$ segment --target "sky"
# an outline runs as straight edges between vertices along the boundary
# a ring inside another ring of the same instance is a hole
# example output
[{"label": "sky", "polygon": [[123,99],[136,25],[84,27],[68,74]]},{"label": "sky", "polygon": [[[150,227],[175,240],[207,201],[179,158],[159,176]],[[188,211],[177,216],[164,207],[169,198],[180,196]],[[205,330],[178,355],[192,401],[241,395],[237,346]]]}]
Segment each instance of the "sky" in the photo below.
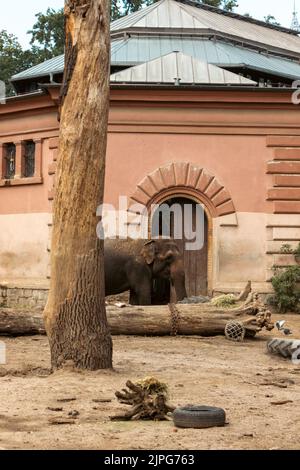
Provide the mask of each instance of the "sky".
[{"label": "sky", "polygon": [[[30,36],[25,33],[32,27],[35,22],[35,14],[41,11],[45,12],[48,7],[58,9],[64,5],[64,0],[10,0],[8,1],[0,0],[2,4],[0,8],[0,30],[5,29],[17,36],[20,42],[24,48],[29,47]],[[262,19],[270,13],[284,26],[290,27],[294,5],[294,0],[238,0],[239,6],[235,11],[242,14],[249,13],[255,18]],[[300,0],[296,0],[296,9],[299,13],[298,17],[300,22]]]}]

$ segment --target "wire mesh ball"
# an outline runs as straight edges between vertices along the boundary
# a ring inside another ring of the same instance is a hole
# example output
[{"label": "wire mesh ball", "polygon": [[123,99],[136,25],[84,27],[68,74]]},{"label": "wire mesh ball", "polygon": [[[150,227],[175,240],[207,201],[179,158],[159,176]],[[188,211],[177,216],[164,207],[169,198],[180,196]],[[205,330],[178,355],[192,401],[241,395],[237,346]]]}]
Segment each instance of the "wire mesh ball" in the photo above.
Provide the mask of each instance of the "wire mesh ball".
[{"label": "wire mesh ball", "polygon": [[245,338],[246,330],[244,326],[241,322],[234,320],[232,320],[227,323],[225,327],[225,334],[226,338],[232,341],[238,342],[242,342]]}]

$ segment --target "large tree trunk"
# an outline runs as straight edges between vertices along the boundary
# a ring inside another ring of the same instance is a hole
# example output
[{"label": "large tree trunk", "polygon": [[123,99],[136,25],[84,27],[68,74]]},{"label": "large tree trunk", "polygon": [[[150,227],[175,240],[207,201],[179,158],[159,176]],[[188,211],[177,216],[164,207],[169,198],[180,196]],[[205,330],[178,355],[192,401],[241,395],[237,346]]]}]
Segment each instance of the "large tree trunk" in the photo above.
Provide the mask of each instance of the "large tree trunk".
[{"label": "large tree trunk", "polygon": [[[163,336],[172,334],[208,336],[220,335],[224,334],[226,324],[231,320],[237,320],[245,325],[247,332],[257,334],[262,328],[273,329],[273,324],[268,313],[260,315],[260,309],[256,305],[244,306],[230,310],[215,307],[209,304],[201,304],[197,305],[184,305],[170,306],[129,306],[122,309],[112,305],[107,307],[107,319],[113,335],[134,335]],[[1,310],[0,315],[0,334],[20,335],[29,334],[41,334],[43,330],[43,320],[37,316],[31,316],[17,312],[13,313],[8,310]]]},{"label": "large tree trunk", "polygon": [[96,233],[97,219],[96,214],[97,206],[103,202],[103,196],[109,101],[109,55],[110,39],[109,3],[105,0],[67,0],[65,4],[66,30],[66,49],[64,82],[61,95],[59,158],[57,170],[51,257],[51,281],[49,297],[45,311],[45,324],[50,343],[52,364],[54,368],[61,367],[67,359],[73,361],[76,367],[94,370],[112,367],[112,343],[106,318],[104,298],[104,277],[103,242],[97,239]]}]

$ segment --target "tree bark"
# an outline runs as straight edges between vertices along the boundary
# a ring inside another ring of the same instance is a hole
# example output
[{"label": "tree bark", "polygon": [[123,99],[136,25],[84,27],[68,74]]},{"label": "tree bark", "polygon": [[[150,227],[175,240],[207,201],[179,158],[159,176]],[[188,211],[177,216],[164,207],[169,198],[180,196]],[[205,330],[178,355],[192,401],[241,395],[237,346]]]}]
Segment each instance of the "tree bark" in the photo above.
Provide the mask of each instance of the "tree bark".
[{"label": "tree bark", "polygon": [[[174,333],[174,326],[178,335],[191,335],[208,336],[223,335],[225,327],[228,321],[233,320],[237,320],[245,324],[246,330],[255,334],[261,330],[264,326],[272,329],[273,325],[270,320],[265,322],[260,319],[256,308],[251,306],[246,308],[242,307],[237,309],[229,310],[218,308],[208,304],[201,304],[197,305],[176,305],[179,314],[174,323],[174,319],[171,314],[168,306],[130,306],[123,308],[112,306],[107,306],[107,317],[110,328],[113,335],[132,335],[165,336]],[[43,319],[23,313],[11,313],[2,310],[0,313],[0,334],[41,334],[43,331]]]},{"label": "tree bark", "polygon": [[112,367],[112,344],[105,312],[103,242],[97,239],[96,231],[97,221],[96,212],[98,205],[103,202],[103,196],[109,103],[110,39],[109,3],[105,0],[65,0],[66,44],[64,81],[61,92],[59,157],[56,179],[51,256],[51,282],[49,296],[44,315],[46,329],[50,344],[52,367],[59,368],[68,360],[73,360],[75,367],[93,370]]}]

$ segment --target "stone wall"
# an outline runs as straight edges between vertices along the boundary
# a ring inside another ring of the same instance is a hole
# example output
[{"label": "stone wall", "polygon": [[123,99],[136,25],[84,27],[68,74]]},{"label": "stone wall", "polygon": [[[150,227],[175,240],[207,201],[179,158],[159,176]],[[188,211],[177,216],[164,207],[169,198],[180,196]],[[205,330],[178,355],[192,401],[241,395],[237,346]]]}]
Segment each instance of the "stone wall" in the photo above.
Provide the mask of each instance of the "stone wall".
[{"label": "stone wall", "polygon": [[0,284],[0,308],[34,309],[42,310],[46,304],[48,293],[48,289],[21,288],[17,287],[8,287]]}]

